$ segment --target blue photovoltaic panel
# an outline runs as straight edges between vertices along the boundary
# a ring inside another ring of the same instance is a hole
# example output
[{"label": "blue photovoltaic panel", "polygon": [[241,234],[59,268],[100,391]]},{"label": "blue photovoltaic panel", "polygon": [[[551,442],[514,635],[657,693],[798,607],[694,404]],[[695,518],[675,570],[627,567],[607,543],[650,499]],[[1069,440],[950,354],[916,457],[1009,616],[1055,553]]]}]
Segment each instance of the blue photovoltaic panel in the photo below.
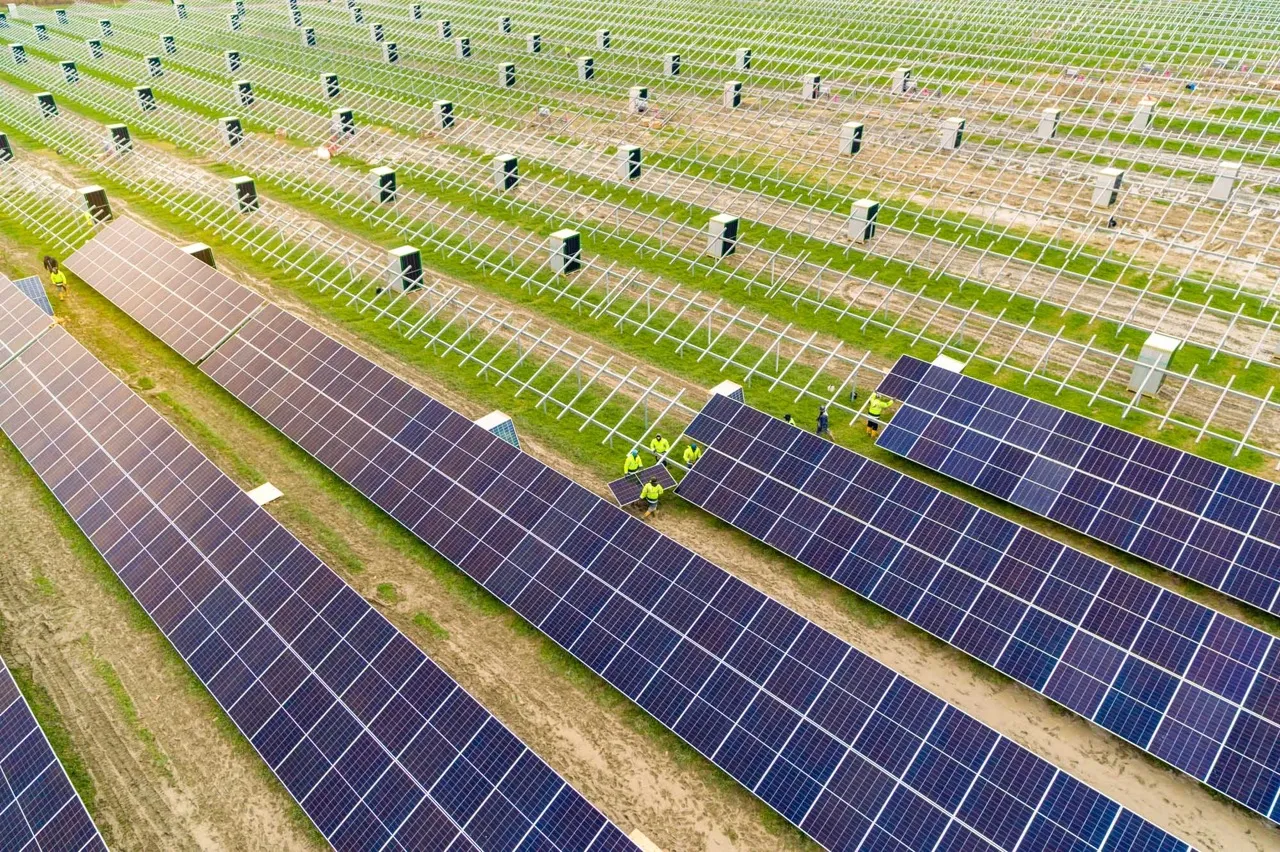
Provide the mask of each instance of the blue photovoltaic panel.
[{"label": "blue photovoltaic panel", "polygon": [[43,313],[32,300],[14,285],[11,281],[0,274],[0,367],[29,344],[45,329],[50,325],[50,317]]},{"label": "blue photovoltaic panel", "polygon": [[904,403],[879,440],[882,447],[1130,553],[1280,616],[1280,486],[1065,410],[904,356],[882,385],[883,391]]},{"label": "blue photovoltaic panel", "polygon": [[0,850],[47,850],[51,852],[70,850],[107,850],[106,846],[6,666],[0,660]]},{"label": "blue photovoltaic panel", "polygon": [[618,830],[366,602],[60,327],[47,332],[0,372],[0,426],[331,844],[337,849],[634,850]]},{"label": "blue photovoltaic panel", "polygon": [[29,276],[13,282],[16,287],[29,298],[49,317],[53,317],[53,309],[39,276]]},{"label": "blue photovoltaic panel", "polygon": [[626,513],[476,425],[298,319],[269,304],[202,366],[202,370],[793,823],[829,849],[1186,850],[1182,843]]},{"label": "blue photovoltaic panel", "polygon": [[676,484],[671,474],[664,464],[656,464],[635,473],[610,482],[608,486],[616,501],[622,506],[629,506],[639,501],[642,488],[651,478],[656,478],[659,484],[665,489],[673,488]]},{"label": "blue photovoltaic panel", "polygon": [[1266,816],[1280,816],[1276,803],[1280,780],[1280,642],[1261,631],[1024,528],[805,431],[725,397],[715,395],[690,426],[686,435],[708,449],[679,486],[680,495],[746,532]]}]

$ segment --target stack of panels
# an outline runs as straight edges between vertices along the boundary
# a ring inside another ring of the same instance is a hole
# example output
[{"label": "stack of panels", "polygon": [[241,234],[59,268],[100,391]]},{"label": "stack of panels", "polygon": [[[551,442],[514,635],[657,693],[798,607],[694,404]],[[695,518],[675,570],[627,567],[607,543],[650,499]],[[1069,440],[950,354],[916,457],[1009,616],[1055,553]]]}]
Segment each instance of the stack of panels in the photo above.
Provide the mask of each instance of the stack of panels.
[{"label": "stack of panels", "polygon": [[657,479],[659,484],[665,489],[673,488],[676,484],[670,472],[664,464],[656,464],[632,474],[610,482],[608,486],[616,501],[622,506],[629,506],[639,501],[643,485],[648,483],[650,479]]},{"label": "stack of panels", "polygon": [[338,849],[567,849],[634,849],[619,831],[367,603],[61,328],[43,334],[19,359],[0,370],[0,425],[162,631],[330,842]]},{"label": "stack of panels", "polygon": [[0,366],[7,362],[35,339],[42,331],[50,326],[51,320],[23,292],[16,288],[10,280],[0,275]]},{"label": "stack of panels", "polygon": [[7,850],[48,850],[54,852],[69,850],[106,850],[106,846],[6,667],[0,661],[0,848]]},{"label": "stack of panels", "polygon": [[1017,850],[1186,850],[1182,843],[619,509],[443,406],[300,320],[268,305],[201,367],[206,373],[817,841],[830,848]]},{"label": "stack of panels", "polygon": [[64,262],[65,266],[193,364],[200,361],[232,333],[263,301],[261,297],[130,219],[119,218]]},{"label": "stack of panels", "polygon": [[1280,764],[1275,750],[1280,734],[1280,640],[1162,588],[728,398],[717,395],[691,424],[687,434],[709,448],[680,485],[680,495],[737,527],[1268,817],[1279,818]]},{"label": "stack of panels", "polygon": [[880,446],[1015,504],[1272,613],[1280,616],[1280,486],[1039,401],[903,356],[880,387],[904,405],[879,439]]},{"label": "stack of panels", "polygon": [[52,306],[44,289],[43,284],[39,276],[31,276],[12,282],[16,287],[29,298],[44,313],[50,317],[54,316]]}]

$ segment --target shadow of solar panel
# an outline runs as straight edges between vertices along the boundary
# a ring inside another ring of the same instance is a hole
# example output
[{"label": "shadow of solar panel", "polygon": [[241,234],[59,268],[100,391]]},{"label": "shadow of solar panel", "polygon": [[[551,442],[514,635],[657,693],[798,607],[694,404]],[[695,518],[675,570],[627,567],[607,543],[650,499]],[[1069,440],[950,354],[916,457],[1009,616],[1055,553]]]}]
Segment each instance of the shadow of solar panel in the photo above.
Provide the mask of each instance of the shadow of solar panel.
[{"label": "shadow of solar panel", "polygon": [[39,276],[29,276],[13,282],[15,286],[49,317],[53,317],[53,310],[47,294],[44,289],[43,284]]},{"label": "shadow of solar panel", "polygon": [[624,507],[629,506],[639,501],[642,487],[653,478],[657,479],[659,484],[665,489],[675,488],[676,482],[665,465],[657,464],[641,470],[635,473],[610,482],[608,486],[618,504]]},{"label": "shadow of solar panel", "polygon": [[264,302],[260,296],[128,218],[118,218],[64,262],[66,267],[192,363],[202,360]]},{"label": "shadow of solar panel", "polygon": [[903,402],[902,409],[881,434],[879,446],[1262,609],[1280,615],[1280,489],[1266,481],[1048,404],[903,356],[881,386]]},{"label": "shadow of solar panel", "polygon": [[0,365],[8,360],[28,345],[44,330],[50,326],[50,318],[26,295],[8,279],[0,275]]},{"label": "shadow of solar panel", "polygon": [[1275,818],[1280,768],[1269,750],[1256,748],[1255,735],[1280,742],[1280,645],[1270,635],[1116,568],[728,398],[716,396],[691,423],[686,435],[708,447],[703,458],[680,484],[681,496],[773,547],[1266,816]]},{"label": "shadow of solar panel", "polygon": [[819,843],[830,848],[851,849],[878,844],[910,849],[957,848],[982,849],[1105,848],[1186,850],[1183,844],[722,570],[294,317],[269,304],[201,367],[209,375],[448,559]]},{"label": "shadow of solar panel", "polygon": [[187,663],[320,830],[336,848],[634,850],[627,838],[384,618],[60,327],[44,335],[19,359],[0,370],[0,426]]},{"label": "shadow of solar panel", "polygon": [[0,844],[4,849],[63,850],[107,850],[106,845],[25,701],[6,666],[0,663],[0,781]]}]

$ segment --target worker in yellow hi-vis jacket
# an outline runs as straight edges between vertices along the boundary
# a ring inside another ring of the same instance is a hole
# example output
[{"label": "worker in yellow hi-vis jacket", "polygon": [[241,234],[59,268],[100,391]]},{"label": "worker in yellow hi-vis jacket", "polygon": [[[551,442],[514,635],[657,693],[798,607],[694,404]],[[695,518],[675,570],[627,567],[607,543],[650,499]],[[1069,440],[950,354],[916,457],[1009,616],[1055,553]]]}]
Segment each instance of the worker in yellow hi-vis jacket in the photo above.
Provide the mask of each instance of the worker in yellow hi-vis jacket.
[{"label": "worker in yellow hi-vis jacket", "polygon": [[872,392],[867,404],[867,410],[868,418],[866,424],[867,434],[874,439],[878,434],[881,417],[893,406],[894,402],[891,398]]},{"label": "worker in yellow hi-vis jacket", "polygon": [[683,453],[683,459],[686,467],[690,467],[699,460],[702,454],[702,449],[695,443],[690,443],[685,449]]},{"label": "worker in yellow hi-vis jacket", "polygon": [[664,489],[658,482],[656,478],[651,478],[649,482],[644,485],[641,492],[641,498],[647,507],[643,516],[646,519],[657,514],[659,507],[659,498],[664,494]]},{"label": "worker in yellow hi-vis jacket", "polygon": [[639,448],[633,448],[624,459],[624,476],[638,473],[642,465]]}]

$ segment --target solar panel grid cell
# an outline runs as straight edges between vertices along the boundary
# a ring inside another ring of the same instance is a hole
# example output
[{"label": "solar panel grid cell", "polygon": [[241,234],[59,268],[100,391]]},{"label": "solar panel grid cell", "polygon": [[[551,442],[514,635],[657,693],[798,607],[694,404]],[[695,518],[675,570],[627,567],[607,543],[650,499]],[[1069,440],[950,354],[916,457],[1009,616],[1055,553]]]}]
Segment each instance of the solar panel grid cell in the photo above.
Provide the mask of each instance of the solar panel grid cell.
[{"label": "solar panel grid cell", "polygon": [[0,847],[8,849],[62,850],[103,850],[107,848],[7,668],[0,663]]},{"label": "solar panel grid cell", "polygon": [[1280,614],[1280,490],[1266,481],[1038,401],[904,356],[882,385],[882,391],[903,401],[902,408],[880,436],[879,445],[1043,516],[1275,614]]},{"label": "solar panel grid cell", "polygon": [[404,637],[60,328],[44,335],[23,358],[0,371],[0,425],[283,783],[336,848],[458,848],[509,849],[521,844],[558,849],[632,848],[623,835]]},{"label": "solar panel grid cell", "polygon": [[[882,843],[910,848],[1034,848],[1032,837],[1068,838],[1086,848],[1133,848],[1112,835],[1125,811],[706,561],[271,305],[205,363],[203,370],[638,704],[818,841],[834,849]],[[1006,771],[1009,760],[1041,773],[1053,798],[1015,783]],[[960,791],[938,774],[962,770],[972,775],[973,788]],[[1088,821],[1076,816],[1091,798],[1100,802]],[[995,808],[1018,813],[987,825]],[[1149,826],[1175,850],[1186,846]]]},{"label": "solar panel grid cell", "polygon": [[[725,397],[713,397],[686,432],[709,449],[680,486],[680,495],[821,573],[1260,812],[1274,818],[1280,773],[1272,755],[1254,746],[1255,734],[1280,739],[1279,681],[1267,662],[1280,651],[1265,633],[1118,569]],[[1226,653],[1218,637],[1228,635],[1252,654]],[[790,444],[777,440],[778,425],[791,432]],[[794,469],[807,472],[795,486]]]},{"label": "solar panel grid cell", "polygon": [[189,361],[198,362],[231,333],[263,302],[261,297],[128,218],[118,219],[65,261],[65,265]]},{"label": "solar panel grid cell", "polygon": [[13,282],[16,287],[29,298],[49,317],[53,316],[52,306],[44,289],[41,279],[37,276],[29,276]]}]

